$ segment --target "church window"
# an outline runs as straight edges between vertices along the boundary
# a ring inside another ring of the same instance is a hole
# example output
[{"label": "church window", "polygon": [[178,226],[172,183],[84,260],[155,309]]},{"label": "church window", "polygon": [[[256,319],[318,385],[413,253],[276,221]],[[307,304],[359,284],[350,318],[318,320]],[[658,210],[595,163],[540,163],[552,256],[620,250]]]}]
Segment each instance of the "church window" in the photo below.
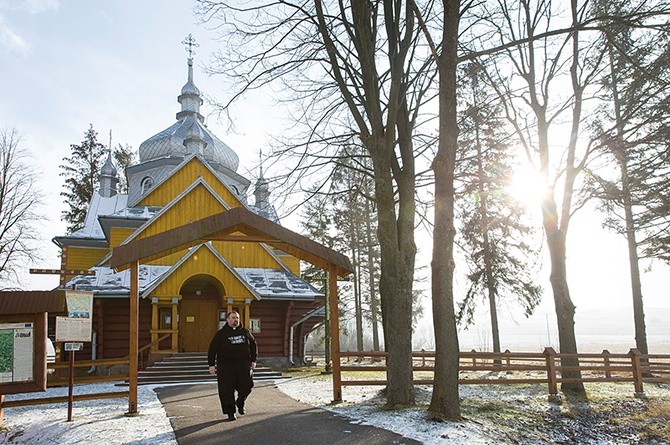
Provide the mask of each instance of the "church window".
[{"label": "church window", "polygon": [[148,192],[153,186],[153,179],[150,177],[146,177],[142,179],[141,184],[141,193],[144,194]]}]

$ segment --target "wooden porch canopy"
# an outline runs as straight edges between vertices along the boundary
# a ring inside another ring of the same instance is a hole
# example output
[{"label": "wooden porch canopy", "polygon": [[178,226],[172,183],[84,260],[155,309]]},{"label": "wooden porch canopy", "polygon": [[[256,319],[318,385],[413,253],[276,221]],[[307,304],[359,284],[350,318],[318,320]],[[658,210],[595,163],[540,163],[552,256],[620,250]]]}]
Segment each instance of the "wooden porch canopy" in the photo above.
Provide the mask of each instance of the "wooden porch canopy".
[{"label": "wooden porch canopy", "polygon": [[261,242],[276,248],[327,271],[329,275],[329,290],[328,295],[331,314],[331,347],[333,363],[333,389],[335,401],[341,401],[341,377],[339,359],[339,324],[337,286],[337,276],[347,276],[353,272],[353,268],[348,257],[264,218],[242,207],[237,207],[161,233],[132,241],[114,248],[110,260],[110,266],[116,270],[131,269],[130,291],[129,400],[129,415],[137,414],[137,376],[139,273],[139,263],[151,261],[211,240],[247,242]]},{"label": "wooden porch canopy", "polygon": [[128,268],[133,261],[148,262],[209,240],[260,242],[274,247],[325,270],[335,267],[337,275],[346,276],[353,272],[353,268],[348,257],[241,207],[237,207],[152,236],[136,240],[113,249],[110,266],[119,271]]}]

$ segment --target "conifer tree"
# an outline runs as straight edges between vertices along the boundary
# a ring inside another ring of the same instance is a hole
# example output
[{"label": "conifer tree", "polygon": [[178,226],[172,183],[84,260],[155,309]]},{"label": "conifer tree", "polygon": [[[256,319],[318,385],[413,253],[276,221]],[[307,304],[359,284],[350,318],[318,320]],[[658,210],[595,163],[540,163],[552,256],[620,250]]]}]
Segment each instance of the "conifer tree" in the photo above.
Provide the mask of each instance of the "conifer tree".
[{"label": "conifer tree", "polygon": [[135,158],[135,153],[132,148],[132,147],[127,144],[126,145],[118,144],[117,148],[113,150],[113,160],[119,176],[118,193],[128,193],[128,185],[125,173],[126,168],[132,164]]},{"label": "conifer tree", "polygon": [[539,250],[528,242],[535,229],[527,224],[524,215],[526,211],[509,193],[509,186],[513,178],[512,158],[501,123],[501,108],[492,91],[487,91],[483,70],[479,63],[474,62],[464,66],[461,84],[463,113],[461,118],[460,153],[459,167],[460,175],[459,207],[462,226],[460,236],[469,268],[468,287],[465,297],[459,304],[457,320],[466,326],[474,322],[474,313],[480,300],[488,301],[494,352],[501,352],[497,307],[501,298],[514,299],[521,305],[526,316],[530,316],[540,300],[542,288],[535,284],[532,274]]},{"label": "conifer tree", "polygon": [[[670,78],[667,72],[670,48],[667,36],[648,31],[642,32],[623,22],[613,24],[602,33],[602,40],[606,53],[609,69],[605,70],[602,80],[604,103],[593,126],[595,135],[617,174],[612,178],[592,171],[590,176],[593,194],[600,200],[600,206],[607,214],[605,226],[624,236],[627,242],[633,304],[636,346],[642,354],[648,354],[640,264],[643,257],[661,258],[668,253],[667,236],[670,220],[667,203],[670,199],[670,188],[667,145],[670,138],[670,125],[667,118],[670,107],[670,94],[667,89]],[[627,2],[601,2],[596,5],[602,13],[617,16],[629,13]]]},{"label": "conifer tree", "polygon": [[75,144],[70,145],[71,155],[63,158],[64,163],[60,165],[61,171],[60,175],[64,178],[63,190],[60,195],[65,198],[64,202],[69,208],[62,213],[63,218],[68,224],[68,231],[72,233],[83,228],[88,207],[94,192],[99,184],[99,171],[104,162],[105,146],[97,140],[98,134],[90,123],[89,129],[84,133],[84,139],[79,145]]}]

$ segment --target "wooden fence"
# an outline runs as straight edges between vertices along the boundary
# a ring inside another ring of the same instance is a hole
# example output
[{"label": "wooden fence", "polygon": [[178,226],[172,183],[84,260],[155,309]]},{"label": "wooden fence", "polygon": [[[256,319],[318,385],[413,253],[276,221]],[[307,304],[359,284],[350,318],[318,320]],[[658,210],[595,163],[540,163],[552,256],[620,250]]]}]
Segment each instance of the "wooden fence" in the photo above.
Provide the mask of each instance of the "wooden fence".
[{"label": "wooden fence", "polygon": [[[71,402],[75,401],[130,397],[130,390],[110,392],[83,394],[73,394],[72,396],[44,397],[27,398],[9,401],[5,400],[4,395],[0,395],[0,426],[2,425],[4,416],[3,412],[4,408],[45,404]],[[55,373],[48,377],[47,387],[69,386],[71,378],[62,371],[69,370],[70,363],[66,361],[57,363],[48,363],[47,368]],[[84,368],[107,367],[117,365],[121,365],[127,368],[130,362],[130,356],[123,357],[125,358],[109,359],[81,360],[73,362],[73,368]],[[80,372],[74,376],[73,383],[96,383],[117,381],[122,382],[129,382],[129,376],[127,370],[121,375],[112,375],[106,376],[96,375],[90,376]],[[140,367],[145,367],[147,359],[147,354],[152,350],[150,349],[172,334],[166,334],[138,349],[138,362]]]},{"label": "wooden fence", "polygon": [[[558,399],[558,385],[562,383],[575,382],[633,382],[635,397],[644,397],[644,383],[670,383],[670,355],[656,354],[643,355],[636,349],[632,349],[626,354],[612,354],[605,350],[601,353],[581,354],[558,354],[551,348],[547,348],[541,353],[506,352],[498,353],[473,351],[460,353],[459,362],[459,384],[547,384],[550,400]],[[368,379],[358,379],[351,373],[372,372],[386,372],[385,352],[340,352],[340,370],[342,374],[341,386],[351,386],[386,385],[386,378]],[[433,383],[432,375],[434,370],[435,351],[422,351],[412,353],[413,359],[414,383],[418,385],[428,385]],[[580,371],[582,378],[562,378],[564,371]],[[570,367],[561,365],[564,360],[578,358],[578,366]]]}]

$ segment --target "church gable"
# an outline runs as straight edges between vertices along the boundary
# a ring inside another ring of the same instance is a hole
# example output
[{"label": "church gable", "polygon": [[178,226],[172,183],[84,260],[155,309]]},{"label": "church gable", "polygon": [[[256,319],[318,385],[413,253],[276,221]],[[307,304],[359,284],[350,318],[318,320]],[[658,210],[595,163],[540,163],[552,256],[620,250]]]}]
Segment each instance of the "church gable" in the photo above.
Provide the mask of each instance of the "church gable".
[{"label": "church gable", "polygon": [[227,258],[232,267],[239,268],[283,268],[287,267],[275,256],[271,254],[267,248],[257,242],[243,242],[237,241],[233,242],[227,241],[213,241],[213,245],[218,252],[225,258]]},{"label": "church gable", "polygon": [[190,278],[196,275],[210,275],[217,278],[223,284],[225,295],[233,295],[237,297],[259,299],[258,295],[240,276],[210,245],[206,243],[192,248],[182,258],[162,279],[150,288],[146,289],[145,296],[150,294],[156,296],[169,296],[178,295],[185,282]]},{"label": "church gable", "polygon": [[209,166],[205,164],[199,156],[193,156],[188,158],[169,175],[165,180],[156,185],[143,197],[138,201],[137,206],[157,206],[162,207],[168,204],[171,200],[195,181],[200,178],[205,181],[220,198],[232,207],[242,206],[240,199],[225,185]]},{"label": "church gable", "polygon": [[218,196],[206,182],[199,178],[184,191],[140,228],[130,237],[123,242],[125,244],[132,240],[148,237],[202,218],[230,209],[230,206]]}]

